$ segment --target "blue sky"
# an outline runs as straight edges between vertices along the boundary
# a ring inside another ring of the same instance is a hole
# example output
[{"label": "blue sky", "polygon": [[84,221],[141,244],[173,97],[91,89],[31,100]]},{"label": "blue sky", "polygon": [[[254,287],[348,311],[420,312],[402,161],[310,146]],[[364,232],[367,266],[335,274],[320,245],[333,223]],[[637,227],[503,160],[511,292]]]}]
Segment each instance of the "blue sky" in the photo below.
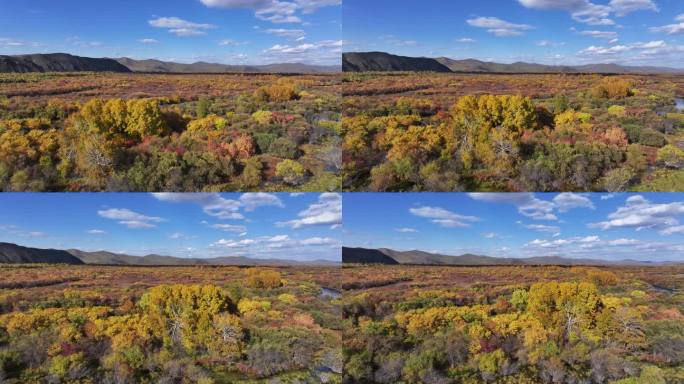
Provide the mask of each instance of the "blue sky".
[{"label": "blue sky", "polygon": [[64,52],[91,57],[130,57],[140,59],[152,58],[181,62],[203,61],[238,64],[264,64],[276,62],[302,62],[320,64],[339,64],[341,48],[341,0],[128,0],[106,1],[78,0],[25,0],[17,1],[3,0],[0,15],[0,54]]},{"label": "blue sky", "polygon": [[561,65],[616,62],[621,64],[670,66],[684,68],[684,2],[680,0],[483,0],[479,1],[409,0],[345,0],[343,6],[345,51],[382,51],[411,56],[448,57],[457,59],[470,58],[508,63],[522,61]]},{"label": "blue sky", "polygon": [[258,193],[236,194],[156,194],[114,193],[90,194],[0,193],[0,241],[35,247],[64,249],[75,248],[88,251],[104,250],[135,255],[157,254],[184,257],[247,256],[257,258],[276,258],[298,260],[341,260],[341,202],[340,194],[274,194]]},{"label": "blue sky", "polygon": [[554,256],[599,258],[610,260],[630,259],[662,261],[684,261],[684,194],[673,193],[621,194],[588,194],[474,193],[417,193],[391,194],[355,193],[345,194],[343,211],[345,232],[343,241],[345,246],[405,250],[415,249],[453,255],[472,253],[498,257]]}]

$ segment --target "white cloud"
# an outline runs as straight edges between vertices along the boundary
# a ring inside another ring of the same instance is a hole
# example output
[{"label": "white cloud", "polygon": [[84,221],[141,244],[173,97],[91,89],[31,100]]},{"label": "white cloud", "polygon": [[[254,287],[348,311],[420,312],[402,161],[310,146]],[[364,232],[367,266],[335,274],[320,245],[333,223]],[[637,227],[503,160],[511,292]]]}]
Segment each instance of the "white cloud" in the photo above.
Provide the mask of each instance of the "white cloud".
[{"label": "white cloud", "polygon": [[82,40],[79,36],[73,36],[75,37],[70,37],[66,39],[67,42],[73,45],[78,46],[82,48],[96,48],[101,47],[104,45],[100,42],[96,41],[86,41]]},{"label": "white cloud", "polygon": [[684,225],[678,225],[670,227],[669,227],[662,230],[660,233],[664,235],[680,234],[684,234]]},{"label": "white cloud", "polygon": [[221,219],[226,219],[241,220],[245,218],[239,211],[243,205],[239,200],[226,199],[216,193],[153,193],[152,195],[157,199],[161,201],[176,203],[194,203],[202,206],[204,212],[209,215]]},{"label": "white cloud", "polygon": [[243,45],[248,44],[247,42],[243,42],[237,41],[230,39],[225,39],[219,42],[220,47],[221,46],[239,46]]},{"label": "white cloud", "polygon": [[280,198],[273,194],[258,192],[260,193],[245,193],[240,196],[239,200],[246,211],[252,211],[259,207],[268,206],[284,207],[284,205]]},{"label": "white cloud", "polygon": [[650,28],[650,32],[660,33],[664,33],[670,35],[672,35],[684,33],[684,14],[680,14],[674,19],[679,23],[675,23],[657,27]]},{"label": "white cloud", "polygon": [[585,196],[574,193],[560,193],[553,198],[553,202],[554,202],[559,212],[566,212],[572,209],[579,208],[595,209],[595,207],[591,200]]},{"label": "white cloud", "polygon": [[308,43],[297,45],[292,46],[288,44],[277,44],[269,48],[264,51],[266,53],[289,54],[301,54],[314,51],[319,49],[326,48],[342,48],[342,40],[335,41],[331,40],[327,40],[315,43]]},{"label": "white cloud", "polygon": [[279,235],[266,239],[267,242],[283,242],[291,240],[289,239],[291,238],[287,235]]},{"label": "white cloud", "polygon": [[335,239],[327,237],[323,238],[319,237],[315,237],[311,238],[305,239],[299,242],[303,245],[315,246],[330,245],[334,245],[339,243],[339,241]]},{"label": "white cloud", "polygon": [[621,17],[626,15],[629,13],[637,11],[648,10],[657,12],[660,10],[655,3],[651,0],[611,0],[609,4],[616,16]]},{"label": "white cloud", "polygon": [[680,60],[684,51],[684,45],[671,45],[662,40],[654,40],[656,41],[640,42],[629,44],[621,44],[608,47],[600,46],[591,46],[579,52],[579,56],[584,56],[594,61],[598,60],[606,62],[612,62],[621,58],[635,62],[644,63],[648,63],[656,65],[661,65],[665,60],[670,59],[675,61]]},{"label": "white cloud", "polygon": [[159,41],[155,39],[149,38],[143,38],[145,39],[140,39],[137,41],[143,44],[155,44],[159,43]]},{"label": "white cloud", "polygon": [[334,246],[336,247],[340,246],[340,240],[328,237],[313,237],[301,240],[292,239],[287,235],[277,235],[275,236],[265,236],[252,239],[233,240],[231,239],[221,239],[211,244],[210,247],[217,248],[228,248],[233,249],[238,248],[243,249],[253,247],[252,249],[271,249],[298,248],[302,249],[312,247]]},{"label": "white cloud", "polygon": [[22,47],[26,45],[26,43],[22,41],[17,40],[8,38],[0,38],[0,47]]},{"label": "white cloud", "polygon": [[[677,202],[656,204],[652,203],[641,195],[633,195],[626,199],[625,205],[619,208],[614,212],[608,215],[608,220],[589,224],[589,228],[598,228],[605,230],[620,228],[634,228],[638,230],[646,229],[650,228],[661,229],[663,234],[668,234],[668,229],[677,227],[679,223],[677,217],[684,214],[684,202]],[[676,229],[671,233],[677,233]]]},{"label": "white cloud", "polygon": [[231,240],[221,239],[211,245],[216,246],[228,248],[245,248],[250,246],[256,243],[256,241],[252,239],[244,239],[239,241]]},{"label": "white cloud", "polygon": [[342,196],[337,193],[324,193],[319,196],[318,202],[310,205],[309,207],[298,214],[298,219],[275,223],[279,226],[287,226],[296,229],[311,226],[318,226],[325,225],[334,226],[342,224]]},{"label": "white cloud", "polygon": [[517,0],[520,4],[528,8],[544,10],[560,10],[569,12],[573,20],[577,22],[593,25],[613,25],[616,23],[609,17],[613,14],[618,17],[622,17],[632,12],[648,10],[657,12],[659,10],[653,0],[611,0],[608,5],[595,4],[588,0]]},{"label": "white cloud", "polygon": [[457,40],[457,41],[461,43],[472,43],[476,42],[476,40],[471,38],[461,38]]},{"label": "white cloud", "polygon": [[549,40],[541,40],[536,43],[537,46],[544,47],[556,47],[563,46],[566,44],[563,42],[556,42]]},{"label": "white cloud", "polygon": [[487,29],[488,32],[500,37],[518,36],[523,35],[525,30],[535,29],[531,26],[526,24],[517,24],[505,21],[496,17],[478,17],[476,18],[466,20],[468,24],[474,27],[483,28]]},{"label": "white cloud", "polygon": [[97,229],[93,229],[86,231],[88,234],[95,235],[102,235],[107,233],[106,231]]},{"label": "white cloud", "polygon": [[419,231],[413,228],[409,228],[405,227],[403,228],[396,228],[395,231],[401,233],[415,233]]},{"label": "white cloud", "polygon": [[112,209],[101,210],[97,211],[98,215],[104,218],[118,221],[118,223],[133,229],[143,229],[156,227],[155,223],[167,221],[160,217],[148,216],[126,209],[110,208]]},{"label": "white cloud", "polygon": [[506,203],[515,205],[518,209],[518,213],[536,220],[558,220],[557,216],[553,212],[555,206],[553,202],[545,201],[537,198],[531,193],[470,193],[469,196],[475,200],[493,203]]},{"label": "white cloud", "polygon": [[631,245],[638,244],[640,240],[624,238],[621,238],[619,239],[612,240],[607,243],[610,245],[616,246]]},{"label": "white cloud", "polygon": [[237,0],[200,0],[206,7],[223,8],[241,8],[254,9],[256,18],[276,23],[301,23],[304,21],[295,13],[309,14],[313,13],[320,8],[331,6],[337,6],[341,4],[341,0]]},{"label": "white cloud", "polygon": [[207,30],[214,29],[218,27],[212,24],[195,23],[177,17],[161,17],[147,21],[152,27],[167,29],[169,32],[181,37],[192,37],[205,35]]},{"label": "white cloud", "polygon": [[586,30],[577,32],[581,35],[588,36],[601,39],[613,40],[617,38],[618,36],[617,32],[611,31]]},{"label": "white cloud", "polygon": [[539,224],[530,224],[525,226],[525,228],[536,231],[541,232],[543,232],[555,234],[559,234],[561,230],[560,227],[556,226],[552,226]]},{"label": "white cloud", "polygon": [[306,35],[305,31],[301,29],[293,29],[277,28],[272,29],[267,29],[263,31],[266,33],[271,34],[290,39],[298,39]]},{"label": "white cloud", "polygon": [[247,231],[247,227],[239,225],[223,224],[211,224],[213,225],[209,225],[209,227],[220,230],[228,232],[243,233]]},{"label": "white cloud", "polygon": [[471,222],[481,221],[480,218],[473,216],[461,215],[440,207],[423,206],[418,208],[410,208],[409,212],[414,215],[420,217],[431,219],[431,222],[447,228],[469,227]]}]

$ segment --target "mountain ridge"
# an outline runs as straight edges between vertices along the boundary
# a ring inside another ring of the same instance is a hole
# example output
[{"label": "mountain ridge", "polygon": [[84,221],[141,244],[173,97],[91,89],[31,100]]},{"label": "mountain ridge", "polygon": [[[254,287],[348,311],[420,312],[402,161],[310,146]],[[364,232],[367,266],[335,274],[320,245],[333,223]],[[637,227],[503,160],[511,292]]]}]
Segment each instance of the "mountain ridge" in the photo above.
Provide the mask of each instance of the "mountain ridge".
[{"label": "mountain ridge", "polygon": [[375,71],[382,72],[405,71],[427,71],[432,72],[514,74],[531,73],[564,73],[573,74],[590,73],[613,74],[684,74],[684,69],[648,66],[626,66],[613,63],[602,64],[568,65],[548,65],[536,63],[518,62],[507,64],[479,60],[470,58],[459,60],[443,57],[432,58],[426,57],[412,57],[395,55],[378,51],[374,52],[343,52],[343,72],[358,72]]},{"label": "mountain ridge", "polygon": [[328,266],[339,265],[338,262],[326,260],[299,261],[284,259],[260,259],[241,256],[227,256],[203,259],[195,258],[183,258],[153,254],[142,256],[135,256],[105,251],[88,252],[75,249],[61,250],[26,247],[11,243],[0,243],[0,264],[32,264],[36,263],[49,264],[72,264],[138,266],[219,266],[223,265],[230,266]]},{"label": "mountain ridge", "polygon": [[202,73],[302,73],[308,74],[341,72],[340,65],[314,65],[302,63],[277,63],[262,65],[235,65],[203,62],[201,61],[188,64],[164,61],[153,59],[137,60],[125,57],[121,58],[94,58],[78,56],[65,53],[50,53],[46,54],[8,55],[0,55],[0,73],[58,72],[79,72],[156,73],[179,73],[183,74]]},{"label": "mountain ridge", "polygon": [[0,72],[20,73],[39,72],[110,72],[127,73],[132,71],[115,60],[107,58],[92,58],[76,56],[64,53],[51,53],[50,54],[6,55],[0,55]]},{"label": "mountain ridge", "polygon": [[[418,250],[406,251],[398,251],[386,248],[372,249],[342,247],[342,264],[390,264],[413,265],[440,265],[463,266],[488,266],[495,265],[500,266],[527,265],[560,265],[564,266],[581,265],[604,266],[634,266],[665,265],[678,264],[674,262],[654,262],[625,259],[626,260],[604,260],[583,258],[579,259],[557,256],[541,256],[524,258],[498,257],[470,254],[466,254],[454,256],[427,252]],[[373,258],[367,258],[367,256],[372,254]],[[387,257],[382,259],[381,255]]]},{"label": "mountain ridge", "polygon": [[78,265],[85,263],[65,250],[49,249],[42,249],[25,247],[10,243],[0,242],[0,264],[32,264],[36,263],[59,264],[65,264]]}]

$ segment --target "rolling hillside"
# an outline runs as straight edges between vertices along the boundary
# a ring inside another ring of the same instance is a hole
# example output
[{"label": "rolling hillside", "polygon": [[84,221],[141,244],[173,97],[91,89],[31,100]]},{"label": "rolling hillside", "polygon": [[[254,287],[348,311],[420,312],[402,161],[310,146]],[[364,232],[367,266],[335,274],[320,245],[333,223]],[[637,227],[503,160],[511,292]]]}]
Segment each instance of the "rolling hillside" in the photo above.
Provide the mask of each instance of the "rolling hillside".
[{"label": "rolling hillside", "polygon": [[35,72],[119,72],[123,73],[132,72],[129,68],[112,59],[102,58],[90,58],[75,56],[69,54],[59,53],[53,54],[38,54],[11,56],[0,56],[0,72],[16,72],[20,73]]},{"label": "rolling hillside", "polygon": [[444,57],[434,58],[414,58],[394,55],[382,52],[352,52],[343,54],[343,72],[356,72],[379,71],[387,72],[396,71],[415,71],[485,73],[592,73],[619,74],[684,73],[684,70],[662,67],[645,67],[623,66],[616,64],[590,64],[578,66],[558,66],[521,62],[506,64],[482,61],[473,59],[456,60]]},{"label": "rolling hillside", "polygon": [[343,62],[343,72],[350,72],[389,71],[411,71],[420,72],[424,71],[435,72],[452,72],[448,67],[431,58],[416,58],[392,55],[384,52],[360,52],[358,53],[344,53],[342,58]]},{"label": "rolling hillside", "polygon": [[118,58],[117,61],[134,72],[163,73],[332,73],[341,71],[339,66],[321,66],[298,63],[290,63],[259,65],[231,65],[202,62],[187,64],[163,61],[150,59],[146,60],[136,60],[128,58]]},{"label": "rolling hillside", "polygon": [[506,258],[467,254],[456,256],[437,254],[417,250],[407,251],[399,251],[383,248],[379,249],[349,248],[344,247],[342,255],[343,263],[372,264],[395,264],[418,265],[451,265],[460,266],[500,265],[597,265],[647,266],[652,265],[661,265],[669,263],[654,263],[631,260],[610,261],[595,259],[579,259],[556,256],[523,258]]},{"label": "rolling hillside", "polygon": [[29,248],[9,243],[0,243],[0,264],[33,264],[37,263],[56,264],[72,264],[74,265],[83,264],[85,263],[65,250],[45,249]]},{"label": "rolling hillside", "polygon": [[7,56],[0,55],[0,72],[26,73],[31,72],[119,72],[123,73],[134,72],[157,73],[294,73],[307,73],[307,74],[340,72],[340,66],[330,66],[312,65],[300,63],[279,63],[264,65],[231,65],[202,62],[188,64],[162,61],[153,59],[139,60],[128,58],[89,58],[60,53],[52,54],[38,54]]}]

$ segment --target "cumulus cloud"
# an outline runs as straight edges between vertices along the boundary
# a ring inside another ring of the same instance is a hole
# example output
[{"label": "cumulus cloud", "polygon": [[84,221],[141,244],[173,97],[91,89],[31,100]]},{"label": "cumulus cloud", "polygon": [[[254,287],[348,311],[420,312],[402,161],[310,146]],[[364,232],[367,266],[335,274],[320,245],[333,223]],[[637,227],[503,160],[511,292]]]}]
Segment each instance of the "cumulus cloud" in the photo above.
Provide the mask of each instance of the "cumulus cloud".
[{"label": "cumulus cloud", "polygon": [[0,47],[14,47],[12,48],[18,47],[22,47],[26,45],[26,43],[22,41],[17,40],[8,38],[0,38]]},{"label": "cumulus cloud", "polygon": [[470,193],[469,196],[475,200],[493,203],[505,203],[515,205],[518,209],[518,213],[536,220],[558,220],[557,216],[553,213],[555,206],[553,202],[541,200],[536,197],[531,193]]},{"label": "cumulus cloud", "polygon": [[591,25],[614,25],[615,23],[611,16],[623,17],[630,13],[638,11],[659,11],[657,5],[651,0],[612,0],[606,5],[597,4],[593,3],[589,0],[517,0],[520,4],[528,8],[543,10],[559,10],[569,12],[574,21]]},{"label": "cumulus cloud", "polygon": [[217,193],[153,193],[152,195],[157,199],[161,201],[176,203],[194,203],[200,205],[206,214],[221,219],[228,219],[241,220],[245,218],[239,211],[244,204],[238,200],[226,199]]},{"label": "cumulus cloud", "polygon": [[341,4],[341,0],[237,0],[200,0],[206,7],[221,8],[239,8],[254,9],[256,18],[274,23],[302,23],[303,21],[297,13],[308,14],[314,13],[320,8],[331,6],[337,6]]},{"label": "cumulus cloud", "polygon": [[247,232],[247,227],[239,225],[223,224],[212,224],[208,227],[228,232],[243,233]]},{"label": "cumulus cloud", "polygon": [[480,221],[480,217],[461,215],[440,207],[422,206],[424,207],[410,208],[409,212],[414,215],[420,217],[431,219],[431,222],[443,227],[450,228],[469,227],[472,222]]},{"label": "cumulus cloud", "polygon": [[593,61],[613,62],[622,59],[637,63],[648,63],[661,66],[663,62],[669,59],[676,61],[679,60],[684,52],[684,45],[675,45],[669,44],[662,40],[614,45],[609,47],[599,46],[591,46],[580,51],[578,56],[588,58]]},{"label": "cumulus cloud", "polygon": [[595,209],[594,205],[588,197],[579,194],[573,193],[560,193],[553,198],[554,203],[559,212],[566,212],[572,209],[579,208]]},{"label": "cumulus cloud", "polygon": [[611,0],[609,4],[616,16],[621,17],[633,12],[638,11],[643,11],[645,10],[659,12],[659,9],[655,3],[651,0]]},{"label": "cumulus cloud", "polygon": [[137,41],[143,44],[155,44],[159,43],[159,41],[155,39],[149,38],[143,38],[145,39],[140,39]]},{"label": "cumulus cloud", "polygon": [[528,224],[530,225],[525,225],[525,228],[536,231],[541,232],[543,232],[555,234],[560,233],[561,229],[557,226],[553,226],[538,224]]},{"label": "cumulus cloud", "polygon": [[419,231],[413,228],[403,227],[405,228],[396,228],[395,231],[401,233],[415,233]]},{"label": "cumulus cloud", "polygon": [[220,46],[239,46],[244,45],[249,43],[245,42],[242,42],[230,39],[223,39],[225,40],[221,40],[219,43]]},{"label": "cumulus cloud", "polygon": [[264,50],[262,55],[264,60],[274,62],[274,61],[291,63],[298,62],[312,62],[324,63],[339,62],[339,58],[342,51],[343,40],[324,40],[315,43],[289,44],[276,44],[269,48]]},{"label": "cumulus cloud", "polygon": [[383,41],[383,44],[389,44],[397,46],[414,46],[418,44],[418,42],[414,40],[409,40],[401,39],[391,34],[385,34],[387,35],[382,35],[378,37],[379,39]]},{"label": "cumulus cloud", "polygon": [[537,46],[544,47],[556,47],[563,46],[566,44],[563,42],[556,42],[549,40],[541,40],[536,43]]},{"label": "cumulus cloud", "polygon": [[106,231],[97,229],[92,229],[85,231],[89,234],[94,235],[102,235],[107,233]]},{"label": "cumulus cloud", "polygon": [[684,33],[684,14],[679,14],[675,19],[676,23],[655,27],[650,28],[650,32],[660,33],[664,33],[670,35],[672,35]]},{"label": "cumulus cloud", "polygon": [[624,206],[620,207],[614,212],[608,215],[608,219],[604,221],[589,224],[589,228],[599,228],[603,230],[607,230],[621,228],[635,228],[637,231],[650,228],[655,229],[660,229],[663,234],[679,233],[677,227],[679,224],[678,216],[684,215],[684,202],[660,203],[652,203],[641,195],[633,195],[626,199]]},{"label": "cumulus cloud", "polygon": [[206,35],[206,30],[215,29],[217,26],[210,24],[192,22],[176,17],[158,17],[160,18],[153,19],[148,22],[153,27],[166,29],[170,32],[180,37],[190,37]]},{"label": "cumulus cloud", "polygon": [[274,29],[267,29],[263,31],[266,33],[275,35],[289,39],[295,40],[303,37],[306,35],[305,30],[299,29],[272,28]]},{"label": "cumulus cloud", "polygon": [[268,206],[274,206],[282,208],[284,205],[280,198],[273,194],[265,193],[245,193],[240,196],[239,200],[246,211],[252,211],[259,207]]},{"label": "cumulus cloud", "polygon": [[104,218],[118,221],[118,223],[133,229],[143,229],[156,227],[156,223],[167,221],[161,217],[147,216],[128,209],[110,208],[112,209],[101,210],[97,211],[98,215]]},{"label": "cumulus cloud", "polygon": [[290,238],[288,235],[278,235],[274,236],[265,236],[252,239],[233,240],[231,239],[221,239],[211,244],[210,247],[215,248],[241,249],[253,247],[253,249],[264,249],[305,248],[339,247],[341,244],[340,240],[328,237],[313,237],[300,240]]},{"label": "cumulus cloud", "polygon": [[496,17],[478,17],[476,18],[466,20],[468,24],[474,27],[483,28],[487,29],[488,32],[500,37],[520,36],[523,35],[526,30],[534,29],[534,27],[526,24],[517,24],[505,21]]},{"label": "cumulus cloud", "polygon": [[287,226],[296,229],[313,226],[327,226],[336,227],[342,224],[342,196],[337,193],[324,193],[319,196],[318,201],[299,213],[297,219],[275,223],[279,226]]},{"label": "cumulus cloud", "polygon": [[617,32],[611,31],[586,30],[577,32],[581,35],[588,36],[601,39],[613,40],[617,38],[618,36]]}]

